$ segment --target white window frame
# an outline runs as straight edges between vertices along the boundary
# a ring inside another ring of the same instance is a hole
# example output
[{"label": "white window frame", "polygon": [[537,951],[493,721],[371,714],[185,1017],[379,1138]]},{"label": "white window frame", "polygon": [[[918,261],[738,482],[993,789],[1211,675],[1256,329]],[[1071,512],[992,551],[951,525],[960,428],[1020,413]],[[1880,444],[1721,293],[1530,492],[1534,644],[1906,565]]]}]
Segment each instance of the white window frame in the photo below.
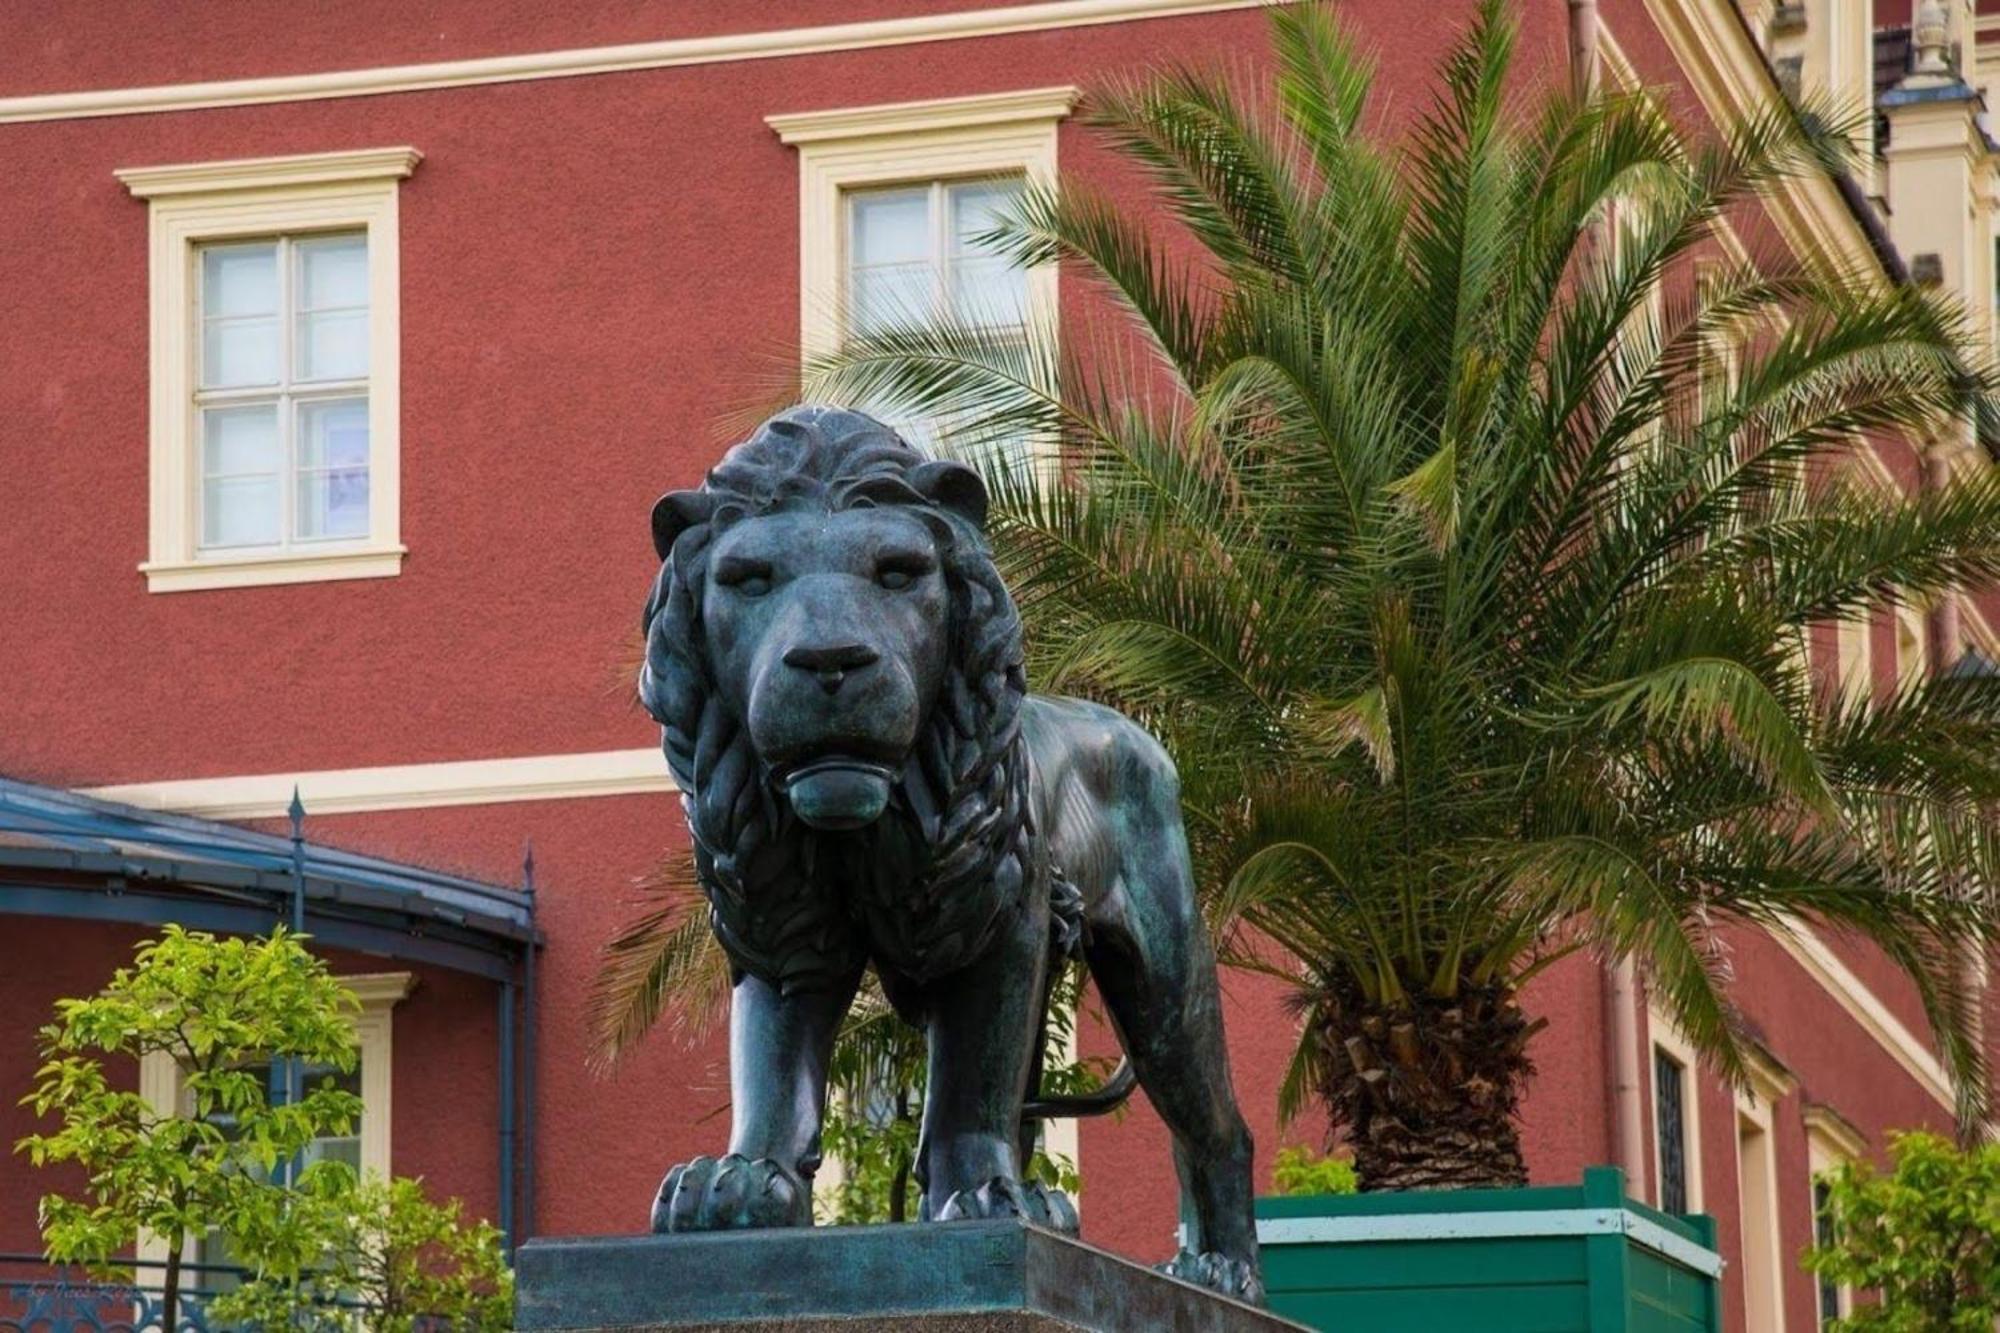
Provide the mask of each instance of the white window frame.
[{"label": "white window frame", "polygon": [[[150,406],[150,511],[148,559],[139,566],[152,593],[391,576],[399,573],[405,549],[400,539],[400,362],[398,192],[422,156],[411,147],[123,169],[114,173],[133,195],[149,204]],[[209,243],[364,231],[369,255],[370,346],[368,367],[370,531],[364,538],[202,552],[195,397],[198,381],[199,248]]]},{"label": "white window frame", "polygon": [[1657,1009],[1649,1009],[1648,1080],[1648,1117],[1652,1141],[1652,1199],[1654,1206],[1664,1208],[1663,1195],[1664,1175],[1658,1092],[1654,1085],[1655,1071],[1651,1063],[1654,1051],[1663,1052],[1681,1067],[1684,1076],[1682,1109],[1683,1159],[1686,1179],[1687,1213],[1701,1213],[1704,1201],[1701,1143],[1699,1064],[1692,1046],[1677,1027]]},{"label": "white window frame", "polygon": [[[766,122],[785,144],[797,147],[800,167],[800,329],[802,354],[809,359],[836,352],[842,340],[847,236],[845,197],[854,190],[1020,175],[1031,184],[1053,185],[1056,178],[1058,125],[1076,106],[1080,93],[1076,87],[1061,86],[974,96],[768,116]],[[1058,266],[1046,263],[1027,271],[1027,320],[1031,335],[1053,333],[1058,305]]]},{"label": "white window frame", "polygon": [[[360,1094],[364,1107],[359,1126],[359,1155],[362,1176],[388,1179],[392,1173],[393,1067],[393,1016],[396,1006],[414,990],[415,977],[408,971],[344,975],[336,979],[358,999],[360,1007],[353,1017],[360,1062]],[[161,1109],[181,1107],[183,1096],[183,1073],[170,1053],[151,1051],[140,1059],[138,1092],[153,1108]],[[162,1237],[143,1235],[136,1254],[139,1259],[156,1263],[165,1260],[167,1248]],[[189,1237],[183,1258],[193,1261],[197,1238]]]},{"label": "white window frame", "polygon": [[[1802,1110],[1808,1149],[1808,1210],[1813,1222],[1814,1244],[1818,1237],[1818,1203],[1815,1192],[1817,1181],[1846,1162],[1865,1160],[1869,1154],[1866,1137],[1849,1121],[1827,1105],[1810,1103]],[[1835,1288],[1838,1317],[1850,1316],[1854,1307],[1854,1289],[1850,1284],[1842,1283]],[[1815,1328],[1827,1328],[1820,1311],[1820,1278],[1813,1274],[1812,1285]]]}]

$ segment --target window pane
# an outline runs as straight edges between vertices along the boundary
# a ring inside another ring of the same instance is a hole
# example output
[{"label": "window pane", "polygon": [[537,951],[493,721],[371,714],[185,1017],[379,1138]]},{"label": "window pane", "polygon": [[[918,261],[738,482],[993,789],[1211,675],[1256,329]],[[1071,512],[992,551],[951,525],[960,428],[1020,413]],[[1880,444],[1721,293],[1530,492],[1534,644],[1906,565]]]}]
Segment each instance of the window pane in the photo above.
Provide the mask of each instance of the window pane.
[{"label": "window pane", "polygon": [[279,375],[279,323],[275,317],[204,320],[202,386],[210,388],[251,386],[277,383]]},{"label": "window pane", "polygon": [[237,317],[275,314],[278,306],[278,290],[275,243],[261,243],[252,245],[211,246],[202,250],[202,312],[205,318]]},{"label": "window pane", "polygon": [[1688,1210],[1686,1162],[1686,1135],[1684,1115],[1684,1071],[1682,1066],[1663,1051],[1655,1049],[1654,1080],[1660,1180],[1660,1207],[1663,1212],[1681,1214]]},{"label": "window pane", "polygon": [[935,302],[935,271],[929,263],[863,269],[855,272],[850,293],[851,325],[853,331],[864,334],[917,321],[932,313]]},{"label": "window pane", "polygon": [[203,489],[203,545],[209,548],[270,545],[279,541],[279,481],[276,476],[254,477],[207,479]]},{"label": "window pane", "polygon": [[367,244],[365,236],[357,234],[299,240],[295,245],[299,266],[299,303],[302,310],[366,307],[368,301],[367,278]]},{"label": "window pane", "polygon": [[299,315],[296,330],[296,377],[305,381],[363,378],[367,373],[368,347],[368,314],[365,309],[353,311],[306,312]]},{"label": "window pane", "polygon": [[929,187],[862,192],[851,195],[850,262],[856,268],[878,265],[933,261]]},{"label": "window pane", "polygon": [[300,540],[366,537],[369,529],[369,441],[367,401],[363,398],[300,403],[298,420],[297,519]]},{"label": "window pane", "polygon": [[298,317],[295,329],[295,375],[302,380],[361,378],[368,372],[367,249],[365,235],[347,235],[299,240],[296,244]]},{"label": "window pane", "polygon": [[280,468],[276,407],[272,403],[247,406],[209,409],[203,411],[203,475],[208,478],[263,474],[276,475]]},{"label": "window pane", "polygon": [[951,297],[954,313],[963,320],[991,326],[1020,326],[1026,323],[1027,295],[1026,272],[997,257],[954,259],[951,269]]},{"label": "window pane", "polygon": [[952,187],[948,192],[952,222],[952,253],[987,253],[987,248],[975,245],[972,238],[996,225],[1003,213],[1012,209],[1024,192],[1023,183],[1017,180],[970,183]]}]

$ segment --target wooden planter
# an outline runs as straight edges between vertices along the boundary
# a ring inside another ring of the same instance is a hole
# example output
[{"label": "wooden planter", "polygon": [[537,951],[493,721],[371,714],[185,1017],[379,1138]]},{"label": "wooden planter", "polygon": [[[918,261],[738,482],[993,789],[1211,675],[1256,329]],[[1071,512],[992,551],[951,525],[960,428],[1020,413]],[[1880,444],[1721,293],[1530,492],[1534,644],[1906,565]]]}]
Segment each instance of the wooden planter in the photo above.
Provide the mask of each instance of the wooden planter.
[{"label": "wooden planter", "polygon": [[1625,1197],[1621,1170],[1590,1167],[1581,1186],[1263,1198],[1255,1206],[1271,1310],[1318,1329],[1391,1333],[1463,1329],[1497,1333],[1720,1333],[1720,1258],[1714,1248],[1714,1222],[1708,1215],[1674,1217]]}]

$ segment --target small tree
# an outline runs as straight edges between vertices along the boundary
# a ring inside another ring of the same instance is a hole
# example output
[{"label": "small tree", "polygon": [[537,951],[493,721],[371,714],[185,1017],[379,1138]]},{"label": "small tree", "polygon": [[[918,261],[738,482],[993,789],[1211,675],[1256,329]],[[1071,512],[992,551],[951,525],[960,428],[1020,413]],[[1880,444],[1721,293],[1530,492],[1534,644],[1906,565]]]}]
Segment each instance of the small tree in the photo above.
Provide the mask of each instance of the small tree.
[{"label": "small tree", "polygon": [[349,1173],[325,1175],[301,1189],[301,1207],[317,1216],[326,1243],[308,1269],[272,1267],[216,1300],[211,1311],[219,1322],[236,1326],[349,1333],[358,1325],[372,1333],[416,1333],[418,1329],[443,1328],[459,1333],[504,1333],[512,1323],[513,1285],[499,1231],[484,1220],[467,1220],[461,1201],[432,1202],[417,1179],[370,1180],[357,1184]]},{"label": "small tree", "polygon": [[[259,1066],[286,1060],[347,1072],[355,1068],[354,999],[294,935],[280,928],[267,938],[225,940],[169,925],[160,939],[147,942],[95,997],[59,1000],[56,1021],[42,1029],[37,1087],[22,1103],[62,1121],[55,1133],[29,1135],[16,1146],[37,1166],[73,1162],[86,1177],[81,1197],[50,1193],[39,1202],[43,1237],[50,1261],[109,1265],[147,1233],[166,1243],[162,1326],[178,1328],[182,1251],[189,1240],[216,1232],[253,1241],[261,1264],[280,1275],[295,1275],[324,1248],[324,1211],[298,1206],[299,1196],[321,1195],[353,1180],[345,1164],[322,1161],[304,1167],[287,1190],[275,1177],[318,1137],[348,1134],[361,1109],[359,1098],[323,1083],[285,1104],[272,1105]],[[115,1088],[107,1066],[163,1053],[175,1060],[184,1094],[180,1106],[156,1107],[137,1092]]]},{"label": "small tree", "polygon": [[1861,1308],[1835,1325],[1839,1333],[1990,1333],[2000,1315],[2000,1145],[1987,1144],[1962,1150],[1932,1133],[1910,1133],[1895,1137],[1890,1148],[1894,1168],[1884,1175],[1864,1163],[1848,1163],[1826,1176],[1833,1242],[1808,1254],[1807,1267],[1827,1279],[1880,1292],[1880,1304]]}]

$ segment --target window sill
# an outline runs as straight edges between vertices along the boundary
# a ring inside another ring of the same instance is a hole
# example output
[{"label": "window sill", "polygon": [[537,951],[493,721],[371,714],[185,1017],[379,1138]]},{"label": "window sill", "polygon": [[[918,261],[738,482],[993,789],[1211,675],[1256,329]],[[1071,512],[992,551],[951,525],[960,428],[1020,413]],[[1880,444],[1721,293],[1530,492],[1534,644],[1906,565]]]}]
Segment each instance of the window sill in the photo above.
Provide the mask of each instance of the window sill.
[{"label": "window sill", "polygon": [[146,576],[149,592],[157,593],[342,580],[384,578],[398,575],[406,548],[400,545],[343,549],[320,552],[290,552],[169,562],[151,561],[137,566]]}]

